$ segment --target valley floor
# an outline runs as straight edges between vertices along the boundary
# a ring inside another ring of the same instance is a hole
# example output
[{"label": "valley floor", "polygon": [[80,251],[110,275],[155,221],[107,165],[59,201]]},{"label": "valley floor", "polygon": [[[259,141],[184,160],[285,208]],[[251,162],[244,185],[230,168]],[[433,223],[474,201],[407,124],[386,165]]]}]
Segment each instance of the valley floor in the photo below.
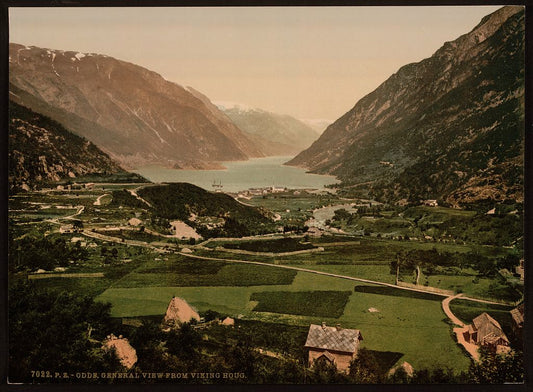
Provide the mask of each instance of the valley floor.
[{"label": "valley floor", "polygon": [[[363,346],[376,352],[391,354],[397,364],[407,361],[415,368],[442,367],[464,372],[470,364],[470,356],[456,341],[452,325],[471,322],[472,312],[490,312],[502,325],[505,331],[511,333],[509,312],[521,299],[523,286],[510,279],[510,283],[500,275],[483,276],[469,267],[459,268],[455,276],[446,268],[418,269],[418,277],[404,270],[397,275],[390,265],[399,253],[417,250],[459,255],[475,251],[489,258],[503,257],[513,250],[500,246],[484,246],[466,241],[436,240],[437,230],[428,231],[415,240],[411,222],[406,216],[383,218],[387,225],[369,235],[358,231],[369,227],[353,225],[342,219],[322,221],[319,236],[290,232],[244,238],[217,238],[204,242],[178,239],[161,230],[148,217],[145,209],[112,204],[112,190],[127,188],[137,197],[138,184],[107,185],[99,188],[69,192],[50,191],[15,195],[10,201],[10,223],[15,240],[40,235],[54,241],[60,239],[84,249],[85,256],[79,260],[66,260],[53,270],[34,267],[30,273],[13,268],[10,284],[29,277],[38,287],[92,294],[99,301],[112,303],[112,316],[127,322],[162,317],[172,296],[180,296],[201,312],[211,310],[236,319],[303,327],[321,323],[359,329],[364,337]],[[331,195],[299,194],[253,197],[246,203],[265,208],[273,214],[274,220],[286,225],[308,221],[319,208],[325,205],[346,205],[346,201]],[[82,224],[76,228],[70,226],[75,219]],[[131,218],[137,218],[143,225],[132,224]],[[439,209],[438,214],[459,214]],[[407,234],[410,229],[411,239],[397,239]],[[414,285],[416,279],[426,284]],[[462,292],[461,300],[455,295]]]}]

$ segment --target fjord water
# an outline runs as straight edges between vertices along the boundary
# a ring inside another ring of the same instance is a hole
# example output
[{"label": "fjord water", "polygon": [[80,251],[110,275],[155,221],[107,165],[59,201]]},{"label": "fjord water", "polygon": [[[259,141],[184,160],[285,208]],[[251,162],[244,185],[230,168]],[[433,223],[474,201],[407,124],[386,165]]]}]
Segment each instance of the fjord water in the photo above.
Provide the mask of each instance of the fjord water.
[{"label": "fjord water", "polygon": [[282,165],[293,157],[281,156],[262,158],[256,158],[245,161],[222,162],[227,169],[223,170],[183,170],[171,169],[158,166],[149,166],[137,168],[133,171],[154,182],[188,182],[210,191],[214,189],[212,185],[221,183],[225,192],[235,192],[253,188],[274,186],[295,189],[309,188],[321,189],[326,185],[333,184],[338,182],[334,176],[320,175],[306,173],[305,169]]}]

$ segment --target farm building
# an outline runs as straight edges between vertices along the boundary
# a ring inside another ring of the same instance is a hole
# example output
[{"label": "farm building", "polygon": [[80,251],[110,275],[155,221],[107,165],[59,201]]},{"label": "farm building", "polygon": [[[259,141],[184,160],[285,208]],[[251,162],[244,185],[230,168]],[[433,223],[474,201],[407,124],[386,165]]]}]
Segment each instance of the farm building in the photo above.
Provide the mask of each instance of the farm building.
[{"label": "farm building", "polygon": [[190,322],[192,320],[200,321],[200,317],[196,310],[189,305],[184,299],[177,297],[172,297],[167,309],[163,322],[163,324],[171,327],[174,326],[178,326],[182,323]]},{"label": "farm building", "polygon": [[75,230],[74,225],[70,224],[65,224],[67,225],[61,225],[60,228],[60,233],[71,233],[75,232]]},{"label": "farm building", "polygon": [[485,312],[473,319],[472,324],[467,326],[466,330],[462,333],[466,342],[475,344],[479,346],[485,346],[496,352],[505,352],[509,350],[509,341],[498,322],[486,313]]},{"label": "farm building", "polygon": [[134,217],[128,220],[128,225],[133,226],[138,226],[143,222],[139,219]]},{"label": "farm building", "polygon": [[316,361],[326,361],[335,365],[338,370],[346,372],[349,370],[350,361],[357,356],[360,341],[363,340],[360,330],[341,328],[339,324],[335,327],[328,327],[325,322],[321,325],[311,324],[309,330],[306,342],[305,347],[309,349],[309,367]]},{"label": "farm building", "polygon": [[524,321],[524,302],[517,307],[513,309],[510,311],[512,318],[512,325],[513,331],[516,336],[520,338],[522,338],[522,334]]},{"label": "farm building", "polygon": [[221,322],[222,325],[229,326],[234,326],[235,322],[235,320],[233,318],[227,317]]},{"label": "farm building", "polygon": [[438,205],[438,204],[437,200],[429,199],[428,200],[424,200],[423,203],[424,205],[432,207],[437,207]]}]

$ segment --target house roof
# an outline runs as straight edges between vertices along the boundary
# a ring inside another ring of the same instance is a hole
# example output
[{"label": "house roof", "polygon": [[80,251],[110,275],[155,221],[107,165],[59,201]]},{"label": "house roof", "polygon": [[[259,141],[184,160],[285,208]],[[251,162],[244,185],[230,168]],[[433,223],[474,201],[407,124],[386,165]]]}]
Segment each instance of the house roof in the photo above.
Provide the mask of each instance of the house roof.
[{"label": "house roof", "polygon": [[360,331],[355,329],[350,329],[331,327],[324,325],[319,325],[311,324],[309,330],[305,346],[309,348],[315,348],[345,352],[354,353],[357,347],[358,343],[362,338]]},{"label": "house roof", "polygon": [[523,324],[524,320],[524,305],[523,303],[516,308],[515,308],[510,311],[512,317],[516,324],[519,325],[519,326]]},{"label": "house roof", "polygon": [[508,340],[501,327],[499,323],[489,315],[487,313],[483,313],[472,320],[475,329],[478,333],[478,338],[476,339],[480,342],[484,340],[488,336],[490,341],[496,337],[500,337],[507,341]]},{"label": "house roof", "polygon": [[177,297],[173,297],[170,302],[168,306],[166,314],[164,318],[164,323],[171,320],[179,322],[188,322],[193,319],[200,320],[200,316],[184,299]]}]

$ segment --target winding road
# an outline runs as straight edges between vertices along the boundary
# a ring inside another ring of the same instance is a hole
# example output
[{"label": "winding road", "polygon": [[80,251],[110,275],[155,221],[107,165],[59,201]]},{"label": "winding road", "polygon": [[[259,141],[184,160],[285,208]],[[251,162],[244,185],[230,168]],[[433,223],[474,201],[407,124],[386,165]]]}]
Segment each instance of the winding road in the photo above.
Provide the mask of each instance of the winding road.
[{"label": "winding road", "polygon": [[451,310],[449,306],[450,302],[454,299],[462,296],[462,294],[458,294],[454,296],[450,296],[446,298],[442,301],[442,307],[444,312],[451,321],[456,325],[463,327],[465,326],[465,324],[451,312]]},{"label": "winding road", "polygon": [[[202,260],[219,261],[257,265],[293,270],[320,275],[360,282],[389,287],[401,290],[424,293],[434,294],[445,298],[443,302],[443,309],[446,315],[456,323],[455,320],[459,321],[459,325],[465,325],[458,319],[453,320],[450,315],[454,317],[449,308],[449,302],[453,299],[459,297],[465,300],[482,303],[502,305],[502,303],[498,302],[479,299],[464,296],[460,294],[451,297],[447,294],[417,288],[400,286],[393,284],[366,279],[320,271],[313,270],[305,268],[255,261],[224,258],[219,258],[195,255],[178,251],[176,253],[186,257]],[[167,252],[169,249],[163,249],[159,246],[152,245],[145,242],[132,240],[123,240],[120,238],[109,236],[98,233],[84,231],[82,234],[100,240],[150,248],[162,252]],[[170,243],[167,247],[171,247]],[[194,248],[194,245],[189,248]]]}]

